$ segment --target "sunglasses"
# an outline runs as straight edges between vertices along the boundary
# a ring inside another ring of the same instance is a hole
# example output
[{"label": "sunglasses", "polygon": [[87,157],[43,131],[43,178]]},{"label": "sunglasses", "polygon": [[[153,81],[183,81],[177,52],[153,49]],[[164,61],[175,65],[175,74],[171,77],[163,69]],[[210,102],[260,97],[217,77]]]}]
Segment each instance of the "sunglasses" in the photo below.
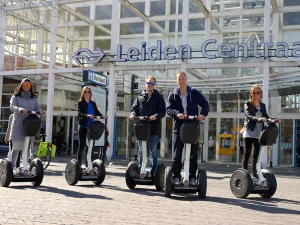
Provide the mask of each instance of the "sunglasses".
[{"label": "sunglasses", "polygon": [[155,84],[155,82],[146,82],[147,85],[150,85],[154,86]]},{"label": "sunglasses", "polygon": [[84,91],[84,93],[91,93],[91,91]]},{"label": "sunglasses", "polygon": [[31,84],[27,83],[25,83],[21,86],[26,87],[31,87]]},{"label": "sunglasses", "polygon": [[259,95],[261,93],[259,92],[252,92],[252,94],[256,94]]}]

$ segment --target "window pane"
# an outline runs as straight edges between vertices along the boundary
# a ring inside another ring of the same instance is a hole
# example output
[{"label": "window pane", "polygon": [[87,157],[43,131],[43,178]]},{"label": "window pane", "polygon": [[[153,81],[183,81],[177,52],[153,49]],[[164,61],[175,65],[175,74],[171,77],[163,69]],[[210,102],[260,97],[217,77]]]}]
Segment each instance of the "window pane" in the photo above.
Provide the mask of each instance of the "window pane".
[{"label": "window pane", "polygon": [[[126,7],[123,5],[121,5],[121,18],[134,17],[138,17],[135,14]],[[137,3],[131,3],[135,6],[143,13],[145,13],[145,3],[143,2],[139,2]]]},{"label": "window pane", "polygon": [[143,34],[144,32],[144,23],[130,23],[128,24],[120,24],[120,35],[137,34]]},{"label": "window pane", "polygon": [[112,18],[112,5],[99,5],[101,6],[96,6],[95,20],[110,19]]},{"label": "window pane", "polygon": [[166,4],[165,0],[161,0],[159,1],[151,1],[151,5],[150,16],[161,15],[165,15],[165,12]]}]

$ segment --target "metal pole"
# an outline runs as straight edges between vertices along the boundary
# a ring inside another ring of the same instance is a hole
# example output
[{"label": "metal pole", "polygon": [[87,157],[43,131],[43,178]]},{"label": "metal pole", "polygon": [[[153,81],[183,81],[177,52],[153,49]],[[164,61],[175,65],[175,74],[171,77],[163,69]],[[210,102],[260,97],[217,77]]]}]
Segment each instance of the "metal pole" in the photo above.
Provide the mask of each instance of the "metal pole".
[{"label": "metal pole", "polygon": [[[266,106],[267,111],[268,111],[269,99],[269,59],[268,57],[264,59],[263,68],[263,101]],[[264,15],[264,41],[265,43],[269,43],[270,39],[270,25],[271,7],[270,0],[266,0],[265,2]],[[263,152],[262,159],[262,167],[265,168],[266,168],[267,160],[267,147],[265,146],[262,147]]]},{"label": "metal pole", "polygon": [[[133,127],[132,129],[133,124],[131,121],[129,124],[129,132],[128,149],[128,162],[132,161],[131,160],[131,154],[132,138],[132,133]],[[134,87],[135,77],[137,77],[133,74],[131,78],[131,106],[133,105],[134,101]]]},{"label": "metal pole", "polygon": [[50,60],[49,64],[48,83],[48,87],[47,104],[46,125],[46,141],[48,142],[52,142],[53,117],[53,105],[54,93],[55,75],[53,72],[54,66],[55,68],[56,56],[56,35],[57,17],[57,13],[56,0],[52,0],[51,17],[51,24],[50,45]]},{"label": "metal pole", "polygon": [[[115,110],[116,101],[115,86],[115,67],[113,63],[110,64],[109,73],[109,83],[108,104],[108,108],[107,113],[108,119],[107,119],[109,131],[112,134],[114,134]],[[117,20],[118,20],[119,16],[119,1],[117,0],[112,0],[112,11],[111,32],[111,49],[110,54],[114,56],[117,52],[117,46],[119,39],[119,24]],[[109,135],[108,140],[111,146],[111,150],[114,149],[113,135]]]},{"label": "metal pole", "polygon": [[[4,51],[5,36],[6,22],[6,12],[2,9],[0,9],[0,31],[1,29],[0,36],[0,69],[1,71],[4,70],[4,56],[5,58]],[[2,101],[3,83],[3,76],[0,76],[0,104],[2,107]],[[6,0],[1,0],[1,3],[6,5]],[[1,117],[1,111],[3,110],[0,110],[0,119]]]}]

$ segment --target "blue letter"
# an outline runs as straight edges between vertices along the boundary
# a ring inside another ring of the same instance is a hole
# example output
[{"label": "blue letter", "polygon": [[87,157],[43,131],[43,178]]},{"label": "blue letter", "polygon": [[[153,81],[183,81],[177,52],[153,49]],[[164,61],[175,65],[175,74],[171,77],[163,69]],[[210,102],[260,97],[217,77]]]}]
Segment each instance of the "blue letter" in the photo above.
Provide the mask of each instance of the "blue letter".
[{"label": "blue letter", "polygon": [[178,58],[181,59],[191,59],[191,46],[187,45],[180,45],[179,48],[179,54]]},{"label": "blue letter", "polygon": [[[229,55],[224,55],[223,52],[231,52],[231,46],[228,44],[220,44],[217,51],[218,51],[218,55],[222,58],[228,58],[231,56]],[[226,47],[224,50],[223,47]]]},{"label": "blue letter", "polygon": [[127,56],[128,61],[137,61],[138,59],[139,58],[135,56],[139,56],[139,54],[140,54],[138,49],[134,47],[132,47],[128,49]]},{"label": "blue letter", "polygon": [[[161,60],[162,43],[162,42],[163,41],[159,40],[157,42],[157,46],[153,46],[149,48],[148,52],[148,56],[150,60]],[[153,51],[156,51],[156,56],[154,57],[153,55]]]},{"label": "blue letter", "polygon": [[120,62],[126,62],[126,59],[123,59],[122,56],[122,45],[120,44],[118,44],[117,49],[117,60],[115,61]]},{"label": "blue letter", "polygon": [[[278,42],[276,45],[276,47],[279,49],[276,49],[275,54],[275,56],[279,58],[283,57],[288,58],[289,48],[288,44],[285,42]],[[278,48],[279,46],[280,45],[284,48]]]},{"label": "blue letter", "polygon": [[270,44],[267,42],[265,42],[264,45],[264,56],[265,58],[269,57],[269,48],[273,46],[273,42],[270,43]]},{"label": "blue letter", "polygon": [[253,46],[253,53],[254,57],[259,58],[262,56],[258,54],[257,51],[257,47],[262,45],[256,41],[258,40],[254,40],[253,42],[254,43],[250,45]]},{"label": "blue letter", "polygon": [[175,58],[175,56],[169,56],[169,54],[176,54],[176,48],[173,46],[169,45],[165,47],[163,54],[164,54],[164,58],[167,60],[174,60]]},{"label": "blue letter", "polygon": [[[297,51],[300,51],[300,47],[298,48],[294,48],[292,51],[292,56],[295,57],[300,57],[300,54],[297,54]],[[293,47],[300,46],[300,42],[294,42]]]},{"label": "blue letter", "polygon": [[208,59],[215,59],[216,57],[216,55],[209,55],[206,53],[206,49],[207,45],[211,44],[209,43],[214,43],[214,45],[217,41],[214,39],[208,39],[210,40],[206,40],[205,43],[204,41],[201,47],[201,52],[204,57]]},{"label": "blue letter", "polygon": [[243,47],[243,53],[244,53],[243,57],[246,58],[248,57],[248,45],[244,43],[240,43],[242,44],[235,44],[235,52],[234,56],[235,58],[239,57],[239,48],[242,47]]},{"label": "blue letter", "polygon": [[145,61],[146,59],[146,42],[143,41],[142,43],[141,54],[141,61]]}]

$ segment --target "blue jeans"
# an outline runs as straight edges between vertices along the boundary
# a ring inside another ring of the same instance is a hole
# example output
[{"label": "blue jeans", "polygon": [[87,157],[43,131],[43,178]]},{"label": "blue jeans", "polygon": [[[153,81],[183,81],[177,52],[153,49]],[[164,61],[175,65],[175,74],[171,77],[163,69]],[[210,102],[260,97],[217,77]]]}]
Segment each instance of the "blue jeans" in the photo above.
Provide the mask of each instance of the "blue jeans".
[{"label": "blue jeans", "polygon": [[[158,135],[151,135],[148,143],[150,148],[150,155],[151,173],[154,174],[155,174],[158,162],[158,157],[157,148],[159,137]],[[143,158],[142,149],[142,141],[139,141],[139,150],[140,158],[139,165],[140,169],[142,165],[142,156]]]}]

